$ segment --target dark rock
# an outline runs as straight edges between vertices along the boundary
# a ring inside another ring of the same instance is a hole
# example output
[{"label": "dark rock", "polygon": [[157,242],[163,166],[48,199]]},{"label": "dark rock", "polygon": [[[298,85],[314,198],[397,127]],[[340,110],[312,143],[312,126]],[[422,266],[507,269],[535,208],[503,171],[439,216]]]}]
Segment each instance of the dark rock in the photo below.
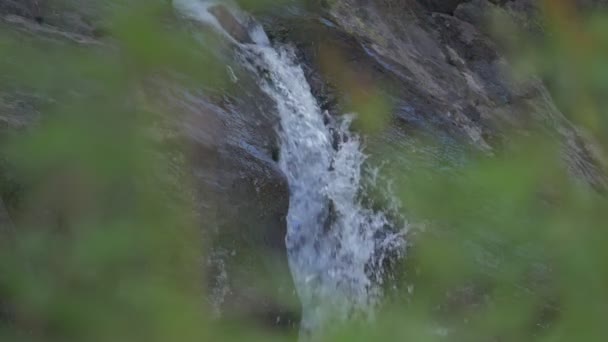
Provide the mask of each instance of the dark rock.
[{"label": "dark rock", "polygon": [[0,2],[0,14],[10,14],[17,15],[29,18],[33,18],[40,15],[40,9],[37,1],[31,0],[4,0]]},{"label": "dark rock", "polygon": [[492,12],[499,9],[499,7],[491,2],[487,0],[471,0],[460,5],[456,8],[453,14],[457,18],[463,21],[475,26],[479,29],[484,27],[487,23],[487,21],[491,18]]},{"label": "dark rock", "polygon": [[228,277],[226,284],[230,293],[224,300],[222,311],[225,316],[236,315],[265,318],[270,318],[269,324],[279,323],[283,326],[296,327],[299,323],[299,309],[288,264],[285,244],[286,228],[286,217],[289,201],[289,192],[287,182],[281,172],[272,164],[249,155],[244,151],[236,149],[219,154],[217,166],[221,191],[217,193],[217,213],[218,223],[215,247],[216,253],[225,254],[222,262]]},{"label": "dark rock", "polygon": [[437,12],[441,13],[452,14],[459,4],[460,4],[469,0],[418,0],[424,7],[433,12]]},{"label": "dark rock", "polygon": [[[261,93],[244,89],[235,92],[239,95],[218,100],[206,95],[190,93],[179,89],[168,93],[187,95],[177,96],[150,95],[151,98],[160,99],[168,112],[180,113],[168,121],[170,136],[178,136],[182,154],[185,150],[185,163],[175,167],[184,170],[185,176],[193,179],[196,186],[195,196],[204,237],[208,245],[207,268],[207,283],[209,290],[209,302],[221,318],[228,320],[248,320],[279,328],[293,329],[299,325],[300,309],[287,259],[285,240],[287,224],[286,219],[289,202],[289,191],[287,181],[273,159],[278,158],[275,130],[271,107],[272,102]],[[164,94],[163,88],[173,89],[163,81],[158,91]],[[241,83],[247,83],[247,79],[243,76]]]}]

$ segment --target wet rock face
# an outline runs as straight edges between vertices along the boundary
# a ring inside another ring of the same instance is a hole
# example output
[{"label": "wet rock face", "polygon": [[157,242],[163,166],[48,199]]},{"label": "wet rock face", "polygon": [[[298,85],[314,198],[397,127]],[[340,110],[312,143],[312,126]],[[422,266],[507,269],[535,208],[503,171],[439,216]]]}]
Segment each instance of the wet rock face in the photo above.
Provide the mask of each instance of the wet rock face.
[{"label": "wet rock face", "polygon": [[435,136],[444,133],[486,154],[492,154],[516,134],[527,135],[536,130],[551,131],[564,143],[564,159],[573,173],[599,189],[607,186],[604,173],[578,130],[570,124],[553,102],[549,93],[539,78],[531,77],[524,81],[517,81],[511,77],[513,69],[488,31],[487,19],[493,11],[500,11],[515,21],[516,25],[534,34],[542,34],[538,13],[538,3],[531,0],[494,1],[482,0],[459,1],[451,14],[432,8],[428,2],[417,0],[391,0],[375,2],[360,0],[339,0],[326,6],[319,19],[281,17],[268,20],[264,27],[277,39],[296,44],[314,93],[325,108],[339,112],[339,104],[345,90],[336,74],[322,65],[328,53],[342,56],[340,64],[380,88],[393,102],[395,121],[387,131],[400,130],[403,122],[408,126],[435,126]]},{"label": "wet rock face", "polygon": [[[524,81],[516,81],[510,77],[514,72],[500,49],[486,31],[486,17],[494,10],[500,10],[520,21],[537,14],[537,6],[528,0],[500,1],[477,0],[445,2],[446,8],[435,7],[432,2],[412,0],[373,2],[358,0],[339,0],[331,3],[325,15],[332,20],[329,31],[334,32],[335,42],[324,45],[341,50],[342,56],[347,56],[353,70],[368,70],[378,84],[389,84],[384,90],[402,102],[407,103],[412,112],[421,113],[425,121],[439,123],[441,130],[455,133],[479,150],[489,154],[502,146],[512,133],[528,134],[536,129],[553,131],[563,142],[565,158],[573,172],[598,188],[606,185],[605,177],[594,159],[577,129],[570,124],[552,101],[548,91],[539,79],[532,77]],[[315,43],[307,43],[305,35],[290,34],[304,50],[314,50]],[[323,70],[312,57],[310,65],[311,70]],[[548,128],[546,122],[554,122]]]},{"label": "wet rock face", "polygon": [[[286,231],[286,218],[289,202],[289,191],[287,181],[272,159],[269,151],[265,150],[266,139],[273,139],[275,134],[272,126],[259,125],[254,118],[260,119],[253,106],[246,112],[227,112],[217,107],[204,114],[208,117],[200,122],[200,127],[189,124],[184,136],[190,151],[191,171],[198,189],[198,202],[203,232],[209,244],[209,253],[207,263],[208,274],[209,300],[219,316],[228,319],[243,319],[257,321],[264,325],[292,329],[299,324],[299,306],[287,260],[285,241]],[[242,146],[233,144],[231,137],[239,123],[231,120],[234,115],[243,115],[252,118],[248,125],[260,127],[254,131],[258,140],[242,141]],[[201,141],[200,136],[213,137],[208,142]],[[214,122],[218,125],[208,125]]]},{"label": "wet rock face", "polygon": [[215,242],[213,249],[212,268],[223,267],[226,275],[224,280],[217,271],[210,281],[214,291],[226,291],[224,298],[213,298],[214,301],[221,301],[220,311],[226,317],[235,316],[243,318],[252,318],[270,326],[293,328],[299,324],[299,304],[295,294],[285,248],[286,218],[289,201],[289,192],[287,182],[280,170],[267,160],[260,160],[239,149],[231,149],[219,155],[217,167],[221,189],[217,193],[217,230],[214,237]]}]

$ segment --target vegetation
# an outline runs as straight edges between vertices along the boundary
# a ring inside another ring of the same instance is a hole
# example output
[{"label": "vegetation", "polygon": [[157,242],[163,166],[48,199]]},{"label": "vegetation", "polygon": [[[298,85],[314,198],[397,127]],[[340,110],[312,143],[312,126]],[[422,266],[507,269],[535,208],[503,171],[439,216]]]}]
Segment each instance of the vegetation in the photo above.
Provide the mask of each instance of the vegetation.
[{"label": "vegetation", "polygon": [[[175,170],[174,156],[181,146],[167,145],[156,125],[170,114],[142,91],[155,78],[179,79],[187,87],[222,87],[228,80],[212,55],[213,45],[203,45],[171,18],[172,6],[163,0],[108,2],[102,11],[110,38],[99,44],[72,44],[33,36],[0,23],[0,89],[32,95],[44,114],[43,120],[17,130],[0,125],[0,193],[9,218],[0,211],[0,341],[210,341],[294,339],[243,321],[237,327],[218,323],[204,304],[203,269],[200,265],[206,246],[199,227],[212,225],[214,218],[196,216],[189,179]],[[330,341],[408,340],[415,341],[602,341],[608,334],[605,318],[608,314],[608,230],[608,203],[601,183],[591,184],[570,170],[561,137],[540,130],[526,139],[517,139],[492,156],[480,156],[459,169],[457,177],[429,169],[427,164],[417,165],[405,176],[401,170],[391,170],[409,220],[427,228],[413,232],[407,256],[396,271],[399,288],[387,294],[387,302],[373,323],[350,322],[324,338]],[[608,118],[605,108],[608,85],[608,14],[600,12],[585,13],[566,6],[570,1],[543,1],[541,32],[520,32],[505,24],[495,33],[508,50],[521,75],[538,74],[548,83],[553,98],[569,119],[584,130],[599,170],[605,167],[601,151],[608,149]],[[372,97],[358,105],[368,114],[371,106],[382,102]],[[389,120],[369,120],[375,133]],[[248,1],[247,9],[261,5],[256,1]]]}]

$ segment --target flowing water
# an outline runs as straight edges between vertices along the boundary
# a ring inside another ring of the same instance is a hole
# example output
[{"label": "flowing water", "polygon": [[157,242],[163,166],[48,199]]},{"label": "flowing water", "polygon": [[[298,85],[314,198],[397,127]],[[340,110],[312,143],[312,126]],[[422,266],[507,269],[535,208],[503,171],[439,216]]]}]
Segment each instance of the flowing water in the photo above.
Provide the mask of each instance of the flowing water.
[{"label": "flowing water", "polygon": [[362,203],[366,181],[365,160],[361,138],[348,129],[354,116],[346,115],[336,118],[322,111],[292,50],[287,46],[272,46],[261,26],[241,12],[232,7],[232,14],[247,28],[251,44],[240,44],[208,10],[214,3],[194,0],[176,0],[175,5],[184,15],[211,25],[235,42],[239,59],[244,67],[257,76],[260,88],[274,101],[280,120],[278,134],[280,141],[280,167],[287,177],[290,190],[290,202],[287,220],[288,230],[286,241],[291,269],[303,308],[302,331],[306,333],[321,329],[332,319],[344,320],[355,317],[370,317],[382,294],[383,264],[386,258],[401,250],[406,227],[396,228],[386,213],[369,209]]}]

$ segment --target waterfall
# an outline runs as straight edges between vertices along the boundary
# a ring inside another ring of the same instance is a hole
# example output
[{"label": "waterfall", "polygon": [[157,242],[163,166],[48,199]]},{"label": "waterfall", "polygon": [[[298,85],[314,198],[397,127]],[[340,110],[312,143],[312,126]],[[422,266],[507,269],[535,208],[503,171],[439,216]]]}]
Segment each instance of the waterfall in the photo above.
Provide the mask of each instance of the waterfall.
[{"label": "waterfall", "polygon": [[248,18],[234,7],[229,8],[233,18],[240,20],[242,26],[247,27],[250,43],[245,44],[242,39],[236,39],[220,20],[208,11],[215,3],[192,0],[175,0],[176,6],[184,15],[211,25],[235,42],[242,65],[258,76],[260,88],[275,102],[280,121],[278,135],[280,139],[280,167],[287,177],[290,190],[290,202],[287,220],[288,230],[286,241],[291,269],[303,308],[302,329],[304,333],[323,329],[326,322],[373,315],[374,309],[381,297],[382,263],[389,254],[402,249],[404,228],[396,229],[386,213],[368,208],[361,202],[361,194],[364,189],[364,163],[366,159],[360,137],[349,129],[353,116],[349,115],[334,118],[322,111],[314,96],[294,53],[288,46],[272,46],[260,25]]}]

